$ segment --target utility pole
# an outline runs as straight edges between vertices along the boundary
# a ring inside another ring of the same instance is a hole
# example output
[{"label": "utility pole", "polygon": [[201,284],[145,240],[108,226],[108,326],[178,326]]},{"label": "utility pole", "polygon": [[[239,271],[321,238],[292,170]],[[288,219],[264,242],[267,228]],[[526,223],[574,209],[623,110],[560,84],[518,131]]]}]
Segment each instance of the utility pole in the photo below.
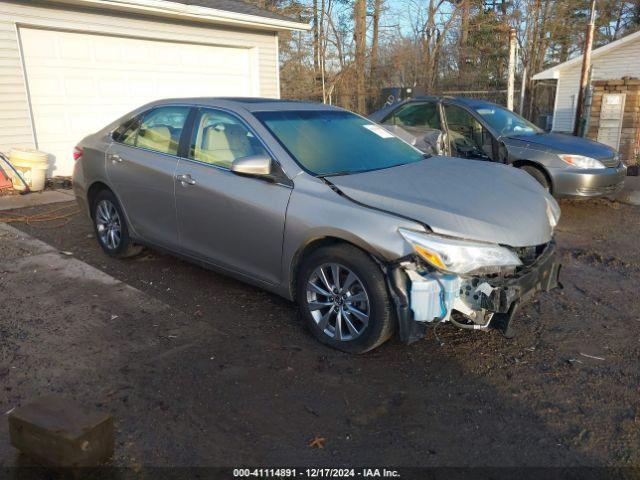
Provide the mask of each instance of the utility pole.
[{"label": "utility pole", "polygon": [[596,0],[591,0],[591,7],[589,24],[588,24],[586,32],[582,66],[576,111],[574,123],[574,128],[573,133],[577,136],[581,135],[582,125],[581,119],[582,120],[585,98],[589,75],[591,54],[595,24]]},{"label": "utility pole", "polygon": [[507,97],[507,108],[512,111],[514,107],[514,97],[515,75],[516,51],[516,28],[511,28],[509,32],[509,53],[508,74]]},{"label": "utility pole", "polygon": [[525,94],[527,74],[527,68],[525,65],[522,72],[521,87],[519,105],[518,112],[522,117],[524,110]]}]

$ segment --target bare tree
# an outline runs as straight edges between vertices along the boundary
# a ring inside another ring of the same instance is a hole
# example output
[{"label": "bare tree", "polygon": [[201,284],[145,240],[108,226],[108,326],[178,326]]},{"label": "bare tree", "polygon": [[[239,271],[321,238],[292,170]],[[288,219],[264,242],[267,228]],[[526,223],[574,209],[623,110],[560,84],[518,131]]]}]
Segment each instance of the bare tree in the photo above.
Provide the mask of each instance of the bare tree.
[{"label": "bare tree", "polygon": [[457,18],[460,9],[456,3],[448,4],[449,12],[443,12],[443,7],[448,3],[443,0],[429,0],[427,12],[427,17],[423,25],[421,41],[422,50],[423,82],[425,89],[429,90],[434,87],[437,77],[437,71],[438,63],[442,49],[448,33]]},{"label": "bare tree", "polygon": [[319,40],[320,42],[319,33],[318,4],[318,0],[313,0],[312,28],[313,42],[312,40],[313,48],[313,59],[314,71],[318,72],[319,64]]},{"label": "bare tree", "polygon": [[[458,90],[497,91],[505,88],[508,51],[507,35],[509,28],[517,28],[520,51],[516,73],[526,70],[524,112],[530,119],[550,111],[549,100],[553,98],[552,84],[533,83],[530,78],[540,71],[580,53],[583,33],[574,27],[583,21],[588,0],[395,0],[387,2],[382,0],[246,0],[272,10],[311,23],[311,32],[280,33],[281,84],[283,97],[310,99],[331,103],[363,113],[379,107],[377,92],[384,87],[395,86],[421,88],[431,92],[440,92],[455,86]],[[640,0],[598,0],[602,14],[598,19],[594,39],[595,47],[619,38],[640,28]],[[491,100],[504,101],[507,97],[496,95]]]},{"label": "bare tree", "polygon": [[377,79],[379,37],[379,27],[382,4],[382,0],[374,0],[374,3],[372,17],[372,40],[370,56],[370,62],[369,85],[370,95],[373,95],[373,84],[374,86]]},{"label": "bare tree", "polygon": [[458,47],[459,51],[458,58],[458,70],[460,81],[464,78],[465,73],[467,69],[467,44],[469,29],[469,20],[471,8],[471,4],[470,0],[461,0],[460,4],[461,14],[461,23]]},{"label": "bare tree", "polygon": [[354,0],[354,31],[355,53],[356,96],[356,110],[361,113],[366,113],[366,98],[367,98],[365,85],[366,85],[365,79],[366,43],[366,0]]}]

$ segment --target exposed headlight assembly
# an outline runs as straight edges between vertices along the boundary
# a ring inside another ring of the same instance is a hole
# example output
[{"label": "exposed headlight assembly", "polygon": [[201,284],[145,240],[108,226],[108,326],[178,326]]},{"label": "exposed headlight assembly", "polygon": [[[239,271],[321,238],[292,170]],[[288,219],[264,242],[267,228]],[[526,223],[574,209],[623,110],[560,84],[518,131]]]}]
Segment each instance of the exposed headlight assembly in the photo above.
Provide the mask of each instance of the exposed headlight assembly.
[{"label": "exposed headlight assembly", "polygon": [[604,164],[597,160],[593,158],[581,155],[567,154],[558,155],[561,160],[573,167],[584,169],[602,169],[606,168]]},{"label": "exposed headlight assembly", "polygon": [[516,267],[523,264],[516,254],[507,248],[494,244],[460,240],[442,237],[427,233],[418,232],[400,228],[399,232],[412,246],[415,252],[423,259],[434,267],[440,270],[457,274],[466,274],[481,270],[485,273],[489,273],[493,271],[498,271],[503,267]]}]

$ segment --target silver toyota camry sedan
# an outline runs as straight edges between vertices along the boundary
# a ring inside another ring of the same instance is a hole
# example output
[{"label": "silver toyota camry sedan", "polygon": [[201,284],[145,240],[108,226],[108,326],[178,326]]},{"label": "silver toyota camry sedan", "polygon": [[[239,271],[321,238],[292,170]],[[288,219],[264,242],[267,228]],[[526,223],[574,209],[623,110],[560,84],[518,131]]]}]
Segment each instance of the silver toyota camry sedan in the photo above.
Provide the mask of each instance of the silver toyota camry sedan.
[{"label": "silver toyota camry sedan", "polygon": [[426,335],[428,329],[446,321],[465,329],[486,330],[493,327],[510,336],[518,307],[538,292],[558,287],[559,266],[552,233],[561,213],[555,200],[526,173],[503,165],[426,155],[373,122],[342,109],[316,104],[259,99],[200,98],[159,101],[143,106],[81,141],[75,149],[74,189],[77,200],[92,219],[100,246],[109,255],[122,258],[137,254],[143,246],[156,247],[259,286],[297,302],[303,322],[320,341],[342,350],[359,354],[375,348],[397,332],[402,340],[410,343]]}]

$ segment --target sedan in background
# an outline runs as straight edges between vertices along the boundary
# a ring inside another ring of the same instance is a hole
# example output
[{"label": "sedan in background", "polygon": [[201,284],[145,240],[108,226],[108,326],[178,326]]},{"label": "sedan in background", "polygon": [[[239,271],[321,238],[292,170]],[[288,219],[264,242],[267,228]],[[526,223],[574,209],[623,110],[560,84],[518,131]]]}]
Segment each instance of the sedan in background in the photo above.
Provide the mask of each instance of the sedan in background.
[{"label": "sedan in background", "polygon": [[583,138],[557,133],[547,133],[508,109],[486,101],[462,97],[418,97],[388,106],[368,117],[427,153],[445,155],[483,161],[491,161],[515,166],[527,172],[556,197],[593,197],[613,194],[622,189],[626,175],[626,167],[615,150],[606,145]]},{"label": "sedan in background", "polygon": [[560,213],[557,202],[525,173],[503,165],[442,157],[429,157],[375,123],[342,109],[316,104],[259,99],[200,99],[162,100],[142,107],[82,140],[75,149],[74,189],[77,200],[92,220],[100,247],[109,255],[122,258],[137,254],[143,245],[160,248],[207,267],[214,268],[298,302],[302,321],[321,342],[348,352],[363,353],[376,347],[398,331],[401,339],[408,342],[424,337],[428,327],[447,321],[463,329],[485,330],[494,326],[510,337],[512,321],[520,304],[540,291],[557,287],[559,268],[553,235]]}]

